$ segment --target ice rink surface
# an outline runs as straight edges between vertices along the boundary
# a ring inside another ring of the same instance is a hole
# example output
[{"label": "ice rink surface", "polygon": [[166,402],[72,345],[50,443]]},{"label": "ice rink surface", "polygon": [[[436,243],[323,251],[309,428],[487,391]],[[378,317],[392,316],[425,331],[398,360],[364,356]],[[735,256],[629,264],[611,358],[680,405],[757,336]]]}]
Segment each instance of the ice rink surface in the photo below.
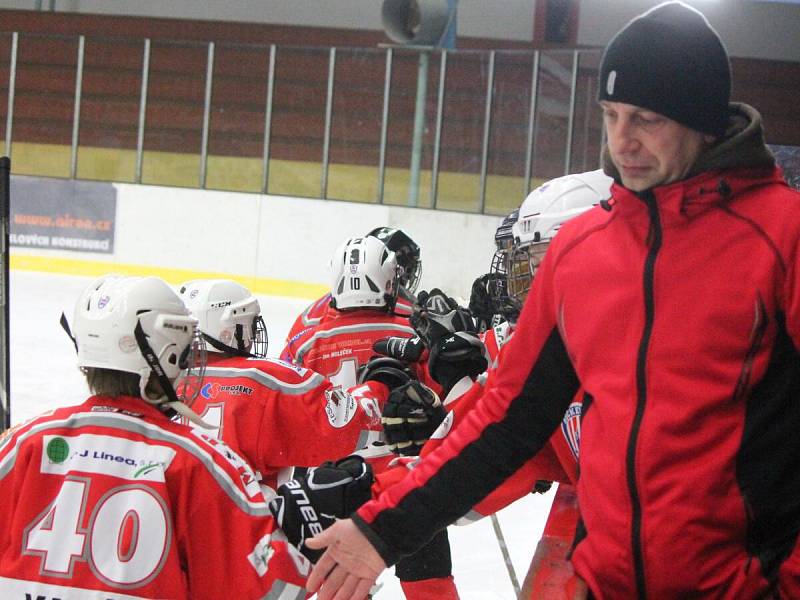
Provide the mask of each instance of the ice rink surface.
[{"label": "ice rink surface", "polygon": [[[11,390],[12,423],[18,423],[50,408],[83,402],[89,394],[84,381],[75,364],[75,352],[72,343],[59,325],[62,310],[71,322],[73,305],[80,293],[94,278],[12,271],[10,284]],[[514,592],[489,518],[468,526],[450,528],[449,533],[453,555],[453,571],[462,600],[514,599]],[[545,495],[529,495],[499,513],[499,519],[520,585],[529,567],[537,542],[541,536],[553,496],[553,489]],[[270,339],[269,354],[275,356],[280,352],[288,330],[297,315],[308,304],[308,300],[266,296],[259,296]],[[388,600],[404,598],[397,581],[389,570],[379,579],[383,586],[376,596],[377,600]],[[222,549],[208,549],[216,553]]]}]

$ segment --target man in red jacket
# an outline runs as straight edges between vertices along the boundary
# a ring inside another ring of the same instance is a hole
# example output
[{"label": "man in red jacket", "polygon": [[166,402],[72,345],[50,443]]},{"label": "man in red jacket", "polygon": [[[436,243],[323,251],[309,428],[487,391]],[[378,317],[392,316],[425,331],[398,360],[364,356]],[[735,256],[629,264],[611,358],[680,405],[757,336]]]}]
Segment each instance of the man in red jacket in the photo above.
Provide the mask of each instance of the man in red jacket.
[{"label": "man in red jacket", "polygon": [[763,140],[760,114],[746,104],[730,103],[730,66],[724,45],[701,13],[679,2],[668,2],[631,21],[610,42],[601,61],[599,91],[607,137],[603,170],[615,179],[610,199],[566,224],[552,242],[535,278],[505,360],[483,399],[442,447],[422,461],[409,477],[308,543],[311,548],[328,547],[308,582],[321,599],[363,596],[380,569],[415,549],[434,532],[466,512],[546,444],[579,386],[588,393],[583,406],[578,497],[582,517],[571,562],[596,598],[800,598],[800,477],[796,476],[800,462],[800,277],[800,194],[787,186]]}]

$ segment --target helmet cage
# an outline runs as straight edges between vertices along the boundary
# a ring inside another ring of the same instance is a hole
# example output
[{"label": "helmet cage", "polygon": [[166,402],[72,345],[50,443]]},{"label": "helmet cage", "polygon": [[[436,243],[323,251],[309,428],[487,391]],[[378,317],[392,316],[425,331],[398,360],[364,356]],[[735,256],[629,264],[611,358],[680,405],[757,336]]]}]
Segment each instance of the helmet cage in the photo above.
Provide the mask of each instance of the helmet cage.
[{"label": "helmet cage", "polygon": [[259,301],[251,294],[249,290],[237,282],[223,279],[192,280],[181,286],[180,291],[189,310],[198,319],[203,338],[211,349],[218,352],[246,357],[265,358],[268,346],[268,338],[266,326],[262,317]]},{"label": "helmet cage", "polygon": [[388,249],[395,253],[397,263],[401,270],[399,277],[399,282],[409,293],[414,294],[420,282],[422,271],[422,262],[420,256],[420,248],[406,233],[399,229],[387,227],[378,227],[369,232],[367,236],[375,237],[384,243]]},{"label": "helmet cage", "polygon": [[219,338],[216,339],[205,333],[204,337],[213,347],[220,349],[214,342],[218,342],[224,347],[222,351],[244,356],[259,358],[266,358],[268,339],[266,325],[260,313],[260,305],[257,299],[251,296],[238,302],[232,303],[224,308],[219,318]]},{"label": "helmet cage", "polygon": [[506,291],[508,299],[521,308],[530,289],[532,281],[549,245],[549,241],[522,246],[515,246],[507,255],[506,272]]}]

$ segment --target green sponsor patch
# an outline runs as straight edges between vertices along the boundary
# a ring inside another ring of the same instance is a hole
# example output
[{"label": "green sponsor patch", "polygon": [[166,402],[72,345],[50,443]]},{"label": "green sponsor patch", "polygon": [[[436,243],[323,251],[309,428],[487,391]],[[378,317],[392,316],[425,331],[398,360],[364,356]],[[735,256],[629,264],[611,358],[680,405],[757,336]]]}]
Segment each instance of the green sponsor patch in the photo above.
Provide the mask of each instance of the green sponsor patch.
[{"label": "green sponsor patch", "polygon": [[69,457],[69,445],[66,440],[60,437],[56,437],[49,441],[46,447],[46,453],[50,461],[54,463],[62,463]]}]

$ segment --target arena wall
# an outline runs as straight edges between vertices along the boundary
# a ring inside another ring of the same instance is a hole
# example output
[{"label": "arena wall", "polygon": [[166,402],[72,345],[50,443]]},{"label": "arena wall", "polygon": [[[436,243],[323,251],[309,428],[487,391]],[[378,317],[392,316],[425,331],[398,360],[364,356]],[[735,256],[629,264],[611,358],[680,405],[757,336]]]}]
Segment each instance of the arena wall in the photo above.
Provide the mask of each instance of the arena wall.
[{"label": "arena wall", "polygon": [[[494,250],[493,236],[500,217],[444,211],[278,196],[125,184],[112,184],[117,193],[113,253],[104,253],[12,246],[11,268],[83,275],[98,275],[110,272],[158,275],[175,284],[192,278],[219,276],[235,278],[258,293],[297,297],[316,298],[328,289],[328,261],[340,242],[384,225],[403,228],[422,248],[423,276],[420,289],[438,287],[467,299],[473,279],[487,270]],[[25,202],[25,198],[14,197],[12,184],[12,204]]]}]

